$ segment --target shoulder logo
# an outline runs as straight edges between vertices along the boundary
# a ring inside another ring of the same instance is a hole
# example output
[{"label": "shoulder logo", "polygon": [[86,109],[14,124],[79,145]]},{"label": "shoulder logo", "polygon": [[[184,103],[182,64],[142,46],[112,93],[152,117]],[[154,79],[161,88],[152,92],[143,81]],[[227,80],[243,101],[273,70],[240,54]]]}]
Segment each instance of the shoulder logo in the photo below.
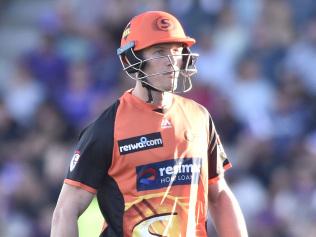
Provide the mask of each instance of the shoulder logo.
[{"label": "shoulder logo", "polygon": [[71,173],[74,169],[79,160],[80,156],[80,151],[75,151],[75,152],[71,160],[70,165],[70,171]]},{"label": "shoulder logo", "polygon": [[161,128],[171,128],[172,126],[171,122],[167,119],[165,118],[164,117],[161,123]]}]

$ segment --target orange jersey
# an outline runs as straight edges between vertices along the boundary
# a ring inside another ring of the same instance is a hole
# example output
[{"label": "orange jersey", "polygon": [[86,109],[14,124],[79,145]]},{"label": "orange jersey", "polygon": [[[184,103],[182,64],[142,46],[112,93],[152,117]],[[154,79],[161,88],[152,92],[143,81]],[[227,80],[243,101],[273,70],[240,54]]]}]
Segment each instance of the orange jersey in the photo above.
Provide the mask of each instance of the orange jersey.
[{"label": "orange jersey", "polygon": [[174,94],[171,107],[166,111],[162,111],[154,105],[146,103],[127,91],[116,103],[109,108],[92,124],[82,132],[66,178],[65,183],[81,187],[90,192],[96,193],[100,208],[107,224],[102,233],[103,237],[114,236],[139,237],[143,236],[194,237],[207,237],[206,229],[208,185],[216,180],[225,170],[231,166],[221,145],[210,115],[204,107],[193,101]]}]

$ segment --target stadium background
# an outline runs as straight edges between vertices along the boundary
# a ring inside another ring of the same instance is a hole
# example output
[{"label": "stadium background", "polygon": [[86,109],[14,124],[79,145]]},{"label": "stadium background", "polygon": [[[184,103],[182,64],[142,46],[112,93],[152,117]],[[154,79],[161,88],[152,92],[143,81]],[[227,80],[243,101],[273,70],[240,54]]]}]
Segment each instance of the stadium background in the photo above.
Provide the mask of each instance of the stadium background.
[{"label": "stadium background", "polygon": [[[128,0],[0,0],[0,237],[49,237],[51,215],[61,187],[66,166],[71,158],[74,144],[80,130],[126,89],[133,85],[121,72],[116,52],[122,30],[131,16],[146,10],[166,10],[176,15],[184,24],[187,33],[196,38],[198,43],[192,50],[201,54],[198,61],[199,73],[194,80],[194,89],[188,96],[195,99],[207,107],[212,114],[227,152],[234,166],[227,174],[227,178],[242,207],[251,237],[313,237],[316,232],[316,35],[316,0],[307,0]],[[81,237],[96,236],[102,223],[95,203],[80,220]]]}]

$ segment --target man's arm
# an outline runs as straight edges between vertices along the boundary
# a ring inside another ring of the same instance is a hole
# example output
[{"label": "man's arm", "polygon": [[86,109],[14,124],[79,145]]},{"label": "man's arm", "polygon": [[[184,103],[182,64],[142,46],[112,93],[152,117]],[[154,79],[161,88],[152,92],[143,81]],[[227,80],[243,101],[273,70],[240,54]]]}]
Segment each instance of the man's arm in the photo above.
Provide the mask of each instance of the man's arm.
[{"label": "man's arm", "polygon": [[234,195],[228,186],[224,178],[225,177],[221,177],[217,183],[209,185],[209,192],[208,196],[209,202],[209,208],[213,221],[215,228],[217,232],[220,237],[247,237],[248,235],[244,218],[242,212],[238,203]]},{"label": "man's arm", "polygon": [[91,202],[94,196],[94,194],[77,187],[72,186],[67,184],[64,184],[60,193],[56,207],[53,216],[52,220],[51,237],[78,237],[78,228],[77,221],[79,216],[84,212]]}]

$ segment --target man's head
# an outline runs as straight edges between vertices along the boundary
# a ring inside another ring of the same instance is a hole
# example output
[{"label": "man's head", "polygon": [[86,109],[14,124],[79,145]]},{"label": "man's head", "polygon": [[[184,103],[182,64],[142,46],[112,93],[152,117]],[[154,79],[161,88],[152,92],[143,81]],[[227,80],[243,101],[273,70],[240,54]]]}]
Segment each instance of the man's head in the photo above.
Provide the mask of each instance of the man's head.
[{"label": "man's head", "polygon": [[180,23],[175,17],[168,13],[160,11],[150,11],[141,14],[133,18],[127,25],[123,33],[121,41],[121,46],[117,51],[124,69],[129,76],[133,79],[141,81],[144,87],[159,91],[184,92],[191,89],[191,76],[196,73],[195,62],[198,55],[190,53],[189,47],[195,43],[195,39],[186,36]]}]

